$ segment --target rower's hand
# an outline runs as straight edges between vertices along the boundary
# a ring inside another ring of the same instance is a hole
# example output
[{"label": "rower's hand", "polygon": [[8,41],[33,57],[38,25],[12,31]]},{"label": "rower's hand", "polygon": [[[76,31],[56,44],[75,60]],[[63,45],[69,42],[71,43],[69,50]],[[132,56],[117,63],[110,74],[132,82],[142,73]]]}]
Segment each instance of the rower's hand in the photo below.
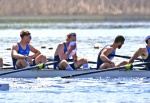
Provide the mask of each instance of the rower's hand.
[{"label": "rower's hand", "polygon": [[75,49],[76,48],[76,44],[70,47],[71,51]]},{"label": "rower's hand", "polygon": [[33,65],[33,61],[32,60],[29,56],[26,58],[30,65]]},{"label": "rower's hand", "polygon": [[75,54],[73,57],[74,62],[77,62],[77,56]]},{"label": "rower's hand", "polygon": [[130,64],[129,60],[125,62],[127,63],[125,64]]},{"label": "rower's hand", "polygon": [[110,61],[110,63],[111,67],[115,67],[115,63],[112,61]]}]

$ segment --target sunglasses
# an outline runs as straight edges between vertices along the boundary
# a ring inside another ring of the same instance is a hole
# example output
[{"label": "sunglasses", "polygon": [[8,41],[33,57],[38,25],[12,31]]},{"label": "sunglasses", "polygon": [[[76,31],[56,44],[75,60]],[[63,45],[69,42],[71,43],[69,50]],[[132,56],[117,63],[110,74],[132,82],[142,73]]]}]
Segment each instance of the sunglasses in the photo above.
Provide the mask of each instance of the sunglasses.
[{"label": "sunglasses", "polygon": [[32,37],[30,36],[25,36],[28,38],[32,39]]}]

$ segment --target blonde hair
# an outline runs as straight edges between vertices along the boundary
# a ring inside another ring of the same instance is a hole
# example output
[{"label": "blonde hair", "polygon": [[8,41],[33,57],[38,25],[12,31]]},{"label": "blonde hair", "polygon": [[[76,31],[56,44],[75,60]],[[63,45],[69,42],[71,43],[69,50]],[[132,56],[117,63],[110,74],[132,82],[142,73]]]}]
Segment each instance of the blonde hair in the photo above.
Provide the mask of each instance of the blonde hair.
[{"label": "blonde hair", "polygon": [[31,33],[30,32],[26,30],[22,30],[20,33],[20,37],[23,38],[25,36],[29,36]]}]

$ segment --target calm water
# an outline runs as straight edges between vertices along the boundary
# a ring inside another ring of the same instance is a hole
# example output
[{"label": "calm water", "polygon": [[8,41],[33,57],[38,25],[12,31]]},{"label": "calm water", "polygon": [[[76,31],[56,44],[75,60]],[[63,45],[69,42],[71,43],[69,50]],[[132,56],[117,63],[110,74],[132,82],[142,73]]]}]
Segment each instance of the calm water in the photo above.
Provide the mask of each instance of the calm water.
[{"label": "calm water", "polygon": [[[91,21],[87,22],[80,22],[77,21],[73,22],[34,22],[30,23],[26,22],[14,22],[0,23],[0,35],[1,55],[4,59],[4,63],[8,62],[11,63],[10,51],[5,48],[11,48],[12,45],[20,40],[19,33],[22,29],[28,29],[32,34],[33,38],[31,44],[38,48],[44,54],[48,56],[53,56],[55,50],[58,43],[64,41],[67,33],[73,32],[77,32],[78,54],[79,57],[86,57],[92,61],[96,61],[97,56],[99,51],[103,46],[107,44],[111,44],[116,36],[119,34],[123,35],[126,39],[125,43],[121,49],[116,51],[118,54],[123,55],[132,56],[135,51],[136,51],[138,47],[145,45],[144,40],[146,36],[150,34],[149,27],[150,29],[150,22],[95,22]],[[35,78],[37,79],[30,78],[26,79],[20,78],[19,79],[13,78],[1,78],[0,83],[9,83],[10,87],[10,91],[0,91],[0,102],[5,103],[27,102],[38,103],[65,103],[63,102],[72,103],[96,103],[100,102],[105,103],[127,103],[125,102],[133,103],[137,102],[138,103],[148,103],[150,100],[149,96],[150,90],[150,78],[106,78],[76,78],[72,79],[50,78]],[[120,58],[115,58],[114,60],[116,63],[122,60],[127,60]],[[92,47],[96,44],[99,45],[100,49],[95,49]],[[47,47],[45,49],[41,49],[42,44]],[[53,50],[49,50],[48,47],[53,47]],[[90,65],[94,67],[96,65]]]}]

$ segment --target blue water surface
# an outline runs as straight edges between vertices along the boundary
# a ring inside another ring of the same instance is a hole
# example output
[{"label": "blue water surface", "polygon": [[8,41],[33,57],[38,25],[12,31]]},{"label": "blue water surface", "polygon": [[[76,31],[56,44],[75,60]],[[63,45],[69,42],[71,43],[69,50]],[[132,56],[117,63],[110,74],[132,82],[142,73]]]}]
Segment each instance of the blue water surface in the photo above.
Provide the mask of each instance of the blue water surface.
[{"label": "blue water surface", "polygon": [[[8,83],[10,87],[8,91],[0,91],[0,103],[150,103],[150,78],[131,78],[133,77],[127,78],[110,78],[108,77],[104,78],[98,77],[100,78],[94,78],[71,78],[70,79],[52,78],[0,78],[0,84]],[[96,61],[98,53],[103,46],[109,44],[113,44],[114,38],[118,35],[122,35],[126,38],[125,42],[123,46],[120,50],[117,50],[117,54],[128,56],[132,56],[135,51],[140,47],[145,46],[145,42],[144,40],[147,35],[150,35],[150,22],[86,22],[70,22],[64,23],[60,22],[56,23],[14,23],[0,23],[0,37],[1,53],[0,53],[4,60],[4,63],[11,63],[11,51],[5,49],[11,48],[13,44],[20,41],[20,37],[19,34],[22,29],[26,29],[30,31],[32,36],[31,44],[41,51],[41,52],[47,56],[53,56],[58,43],[65,41],[67,34],[71,32],[76,32],[77,34],[78,54],[77,52],[78,57],[85,57],[92,61]],[[114,62],[116,63],[127,59],[119,58],[114,58]],[[95,44],[99,46],[99,49],[94,49]],[[45,50],[41,48],[42,45],[46,46]],[[53,49],[49,51],[48,47],[53,47]],[[94,67],[97,65],[92,65],[90,66]]]},{"label": "blue water surface", "polygon": [[66,102],[75,103],[81,103],[81,102],[85,103],[89,103],[91,102],[96,103],[100,102],[109,103],[123,103],[127,102],[132,103],[149,103],[150,99],[149,96],[150,90],[149,85],[150,87],[150,79],[148,78],[131,78],[133,77],[127,78],[111,78],[107,77],[105,78],[80,78],[68,79],[54,78],[50,78],[24,79],[22,78],[18,79],[10,78],[6,79],[6,78],[1,79],[1,81],[9,83],[10,87],[9,91],[0,91],[0,102],[5,103],[13,102],[14,103],[18,102],[27,103],[35,102],[38,103],[58,103],[58,102],[62,103]]}]

